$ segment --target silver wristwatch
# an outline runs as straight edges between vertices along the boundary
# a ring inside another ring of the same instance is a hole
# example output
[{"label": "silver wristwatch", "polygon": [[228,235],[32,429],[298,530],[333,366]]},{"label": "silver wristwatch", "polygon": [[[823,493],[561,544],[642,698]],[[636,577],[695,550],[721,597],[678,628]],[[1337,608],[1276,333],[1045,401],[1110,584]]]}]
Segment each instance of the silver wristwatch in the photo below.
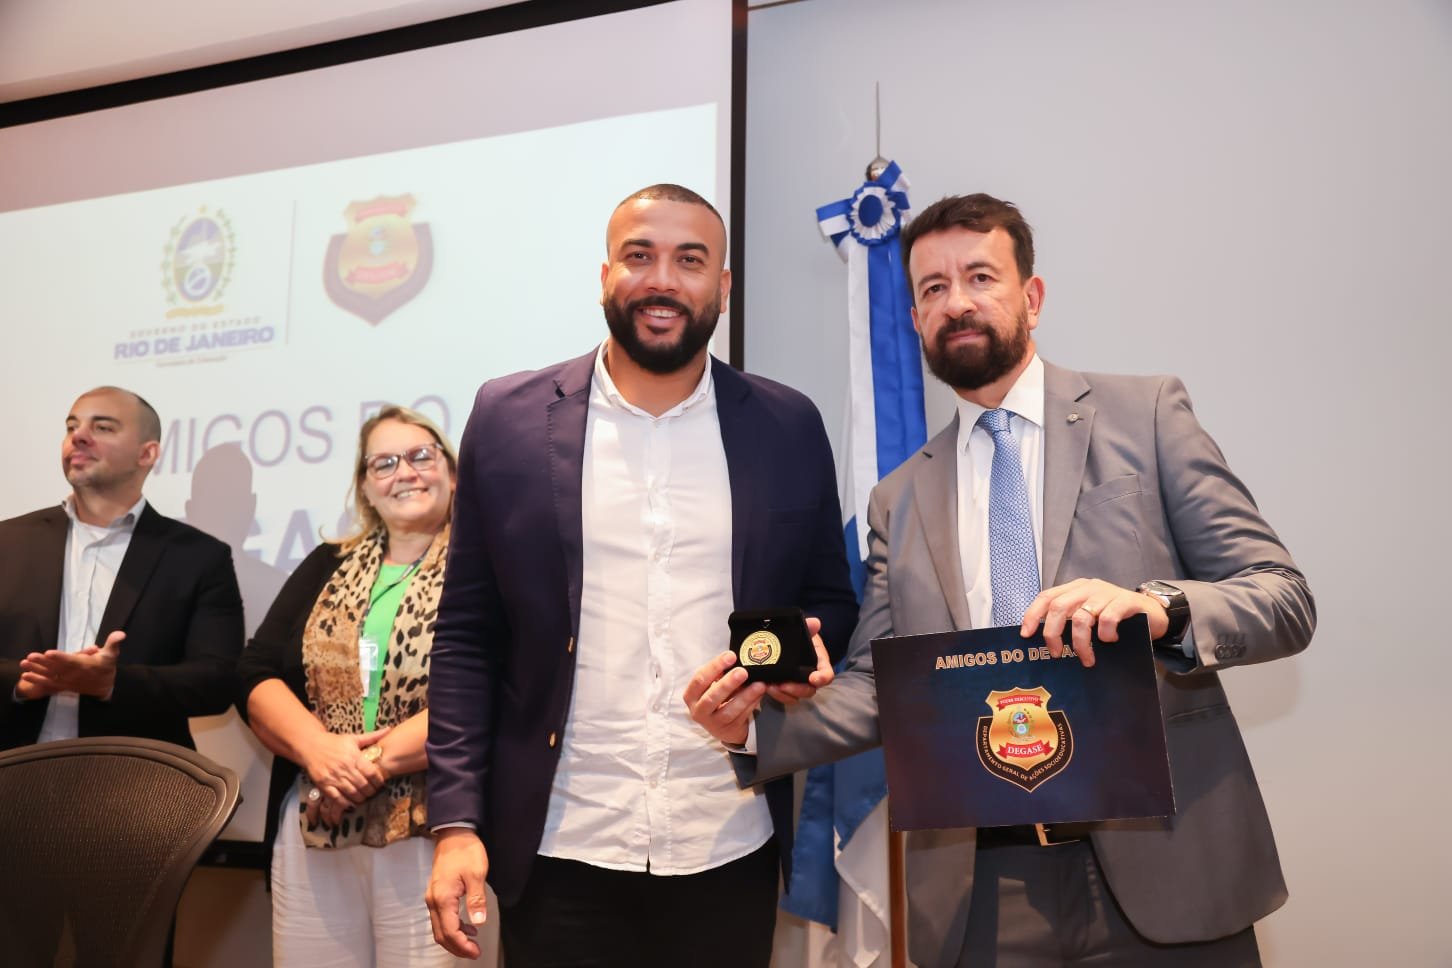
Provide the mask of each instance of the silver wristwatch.
[{"label": "silver wristwatch", "polygon": [[1158,580],[1150,580],[1139,585],[1137,591],[1154,598],[1160,602],[1166,611],[1169,621],[1165,635],[1155,640],[1155,644],[1167,645],[1180,644],[1190,621],[1190,610],[1187,597],[1181,589],[1171,584]]}]

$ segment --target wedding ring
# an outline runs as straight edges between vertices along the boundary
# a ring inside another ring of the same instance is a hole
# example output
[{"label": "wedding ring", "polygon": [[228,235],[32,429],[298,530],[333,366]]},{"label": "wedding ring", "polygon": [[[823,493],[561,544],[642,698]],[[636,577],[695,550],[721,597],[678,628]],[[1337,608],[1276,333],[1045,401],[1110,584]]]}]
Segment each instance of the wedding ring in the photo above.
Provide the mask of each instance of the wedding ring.
[{"label": "wedding ring", "polygon": [[1097,613],[1092,610],[1085,603],[1078,608],[1090,615],[1092,619],[1097,619],[1099,617]]},{"label": "wedding ring", "polygon": [[309,789],[307,796],[307,800],[312,803],[318,802],[321,798],[320,790],[316,788]]}]

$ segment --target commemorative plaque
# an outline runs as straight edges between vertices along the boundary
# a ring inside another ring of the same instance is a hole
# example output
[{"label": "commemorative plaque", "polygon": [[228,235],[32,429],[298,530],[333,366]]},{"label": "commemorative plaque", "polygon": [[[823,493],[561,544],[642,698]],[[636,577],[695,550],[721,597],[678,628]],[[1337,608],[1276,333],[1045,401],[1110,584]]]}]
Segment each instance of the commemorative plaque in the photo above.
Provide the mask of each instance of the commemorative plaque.
[{"label": "commemorative plaque", "polygon": [[889,794],[890,824],[896,830],[1062,823],[1171,815],[1175,810],[1147,618],[1140,614],[1120,623],[1117,643],[1094,642],[1095,665],[1086,669],[1068,648],[1062,658],[1053,659],[1041,638],[1022,639],[1017,626],[876,639],[872,648]]}]

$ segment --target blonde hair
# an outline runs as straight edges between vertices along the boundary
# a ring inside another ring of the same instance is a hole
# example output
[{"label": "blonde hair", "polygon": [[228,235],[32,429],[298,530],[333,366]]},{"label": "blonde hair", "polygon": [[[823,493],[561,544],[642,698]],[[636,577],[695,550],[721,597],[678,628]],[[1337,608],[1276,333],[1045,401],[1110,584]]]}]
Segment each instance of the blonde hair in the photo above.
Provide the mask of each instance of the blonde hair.
[{"label": "blonde hair", "polygon": [[[457,474],[457,456],[445,435],[430,419],[415,410],[397,404],[387,404],[360,426],[353,481],[348,500],[353,507],[355,523],[351,532],[331,542],[338,545],[343,554],[351,553],[365,538],[383,528],[384,524],[375,507],[367,500],[363,490],[367,469],[364,461],[369,437],[381,423],[391,420],[425,429],[434,438],[445,458],[451,475]],[[451,518],[453,505],[451,501],[445,521]]]}]

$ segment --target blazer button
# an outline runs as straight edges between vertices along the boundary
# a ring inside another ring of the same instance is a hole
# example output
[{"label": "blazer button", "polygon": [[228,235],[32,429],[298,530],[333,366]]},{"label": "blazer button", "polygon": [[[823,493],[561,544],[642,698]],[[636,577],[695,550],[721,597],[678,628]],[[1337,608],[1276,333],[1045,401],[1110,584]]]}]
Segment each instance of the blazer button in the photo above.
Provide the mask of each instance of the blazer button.
[{"label": "blazer button", "polygon": [[552,750],[557,744],[557,733],[553,731],[549,734],[548,741],[548,745]]},{"label": "blazer button", "polygon": [[567,647],[567,654],[572,654],[573,652],[574,640],[572,635],[568,640]]}]

